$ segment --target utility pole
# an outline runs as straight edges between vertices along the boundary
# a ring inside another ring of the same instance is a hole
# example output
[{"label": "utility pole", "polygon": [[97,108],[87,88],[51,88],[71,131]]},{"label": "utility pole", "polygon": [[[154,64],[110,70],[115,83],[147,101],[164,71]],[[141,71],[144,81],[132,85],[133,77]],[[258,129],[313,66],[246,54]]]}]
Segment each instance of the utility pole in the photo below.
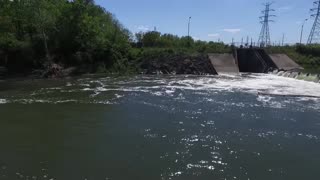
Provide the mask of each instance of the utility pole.
[{"label": "utility pole", "polygon": [[284,46],[285,34],[286,33],[283,33],[282,40],[282,46]]},{"label": "utility pole", "polygon": [[275,17],[275,15],[272,15],[269,13],[276,10],[270,8],[270,6],[273,4],[268,2],[269,3],[264,4],[265,8],[266,9],[262,11],[263,16],[260,17],[260,23],[262,23],[262,27],[259,38],[258,43],[261,47],[266,47],[271,45],[270,34],[269,26],[269,22],[273,22],[273,20],[270,20],[270,17]]},{"label": "utility pole", "polygon": [[188,44],[189,48],[191,44],[190,31],[190,26],[191,20],[191,16],[189,17],[188,26]]},{"label": "utility pole", "polygon": [[246,46],[249,46],[249,36],[247,36]]},{"label": "utility pole", "polygon": [[307,23],[308,19],[305,19],[302,24],[300,38],[300,46],[302,44],[302,40],[304,27],[306,21]]},{"label": "utility pole", "polygon": [[310,44],[315,43],[319,43],[320,39],[320,17],[319,19],[320,11],[320,0],[318,0],[313,3],[315,7],[316,8],[312,8],[311,11],[314,14],[311,14],[311,17],[314,17],[315,19],[311,32],[309,36],[308,41],[307,43]]}]

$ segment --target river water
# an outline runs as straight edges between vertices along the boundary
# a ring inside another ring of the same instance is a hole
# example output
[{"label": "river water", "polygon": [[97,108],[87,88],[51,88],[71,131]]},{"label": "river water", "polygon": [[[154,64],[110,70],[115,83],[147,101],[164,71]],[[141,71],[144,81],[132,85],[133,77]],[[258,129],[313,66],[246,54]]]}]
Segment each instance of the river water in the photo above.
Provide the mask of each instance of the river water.
[{"label": "river water", "polygon": [[26,179],[31,180],[128,180],[154,180],[158,179],[189,180],[285,180],[320,179],[320,97],[320,84],[266,74],[243,74],[239,76],[226,75],[218,76],[145,76],[123,77],[101,77],[87,76],[74,79],[50,80],[0,81],[0,180]]}]

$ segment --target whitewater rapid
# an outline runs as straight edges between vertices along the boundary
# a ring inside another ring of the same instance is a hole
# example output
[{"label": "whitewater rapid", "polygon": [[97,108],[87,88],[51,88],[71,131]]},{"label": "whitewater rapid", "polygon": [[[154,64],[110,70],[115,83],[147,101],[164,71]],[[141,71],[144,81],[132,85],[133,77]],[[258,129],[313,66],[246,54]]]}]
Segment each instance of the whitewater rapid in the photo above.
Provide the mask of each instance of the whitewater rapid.
[{"label": "whitewater rapid", "polygon": [[90,77],[68,80],[57,80],[58,83],[45,84],[44,81],[17,83],[17,86],[26,86],[31,87],[35,84],[43,83],[47,87],[37,88],[26,88],[8,89],[0,92],[0,104],[17,103],[25,104],[36,103],[49,103],[53,104],[68,103],[82,103],[105,104],[111,104],[115,103],[120,99],[130,96],[130,93],[146,93],[155,96],[170,96],[175,98],[176,100],[183,99],[183,92],[186,91],[196,94],[201,94],[207,96],[210,101],[211,94],[224,93],[245,93],[257,96],[258,101],[266,102],[276,96],[292,96],[297,100],[311,100],[319,102],[320,96],[320,84],[296,79],[269,74],[250,74],[232,75],[224,74],[226,75],[212,76],[145,76],[123,77]]}]

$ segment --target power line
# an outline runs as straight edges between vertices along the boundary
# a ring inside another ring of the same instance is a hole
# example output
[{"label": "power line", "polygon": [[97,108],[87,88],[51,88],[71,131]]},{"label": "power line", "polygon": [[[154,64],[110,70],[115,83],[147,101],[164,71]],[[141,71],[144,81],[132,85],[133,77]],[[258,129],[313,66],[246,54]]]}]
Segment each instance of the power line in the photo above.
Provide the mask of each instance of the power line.
[{"label": "power line", "polygon": [[313,3],[313,5],[316,7],[309,10],[312,12],[311,17],[314,17],[315,19],[312,28],[311,32],[308,39],[308,44],[319,43],[320,41],[320,17],[319,19],[320,11],[320,0],[318,0]]},{"label": "power line", "polygon": [[270,6],[273,4],[268,2],[269,3],[264,4],[265,8],[266,9],[262,11],[263,16],[260,17],[260,23],[262,23],[262,27],[259,38],[258,43],[261,47],[266,47],[271,45],[270,35],[269,22],[275,22],[269,18],[274,17],[276,16],[269,13],[276,10],[270,8]]}]

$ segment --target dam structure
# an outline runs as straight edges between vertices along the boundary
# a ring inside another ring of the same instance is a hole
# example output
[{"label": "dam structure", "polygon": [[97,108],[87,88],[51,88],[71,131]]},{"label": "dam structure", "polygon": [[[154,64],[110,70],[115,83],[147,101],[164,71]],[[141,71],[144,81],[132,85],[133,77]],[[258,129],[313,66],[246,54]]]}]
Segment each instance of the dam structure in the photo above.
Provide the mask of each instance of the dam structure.
[{"label": "dam structure", "polygon": [[300,72],[304,69],[296,63],[285,54],[268,54],[265,49],[259,48],[235,48],[232,53],[228,54],[208,54],[211,64],[218,74],[237,74],[241,72],[250,73],[267,73],[276,70],[296,72]]}]

